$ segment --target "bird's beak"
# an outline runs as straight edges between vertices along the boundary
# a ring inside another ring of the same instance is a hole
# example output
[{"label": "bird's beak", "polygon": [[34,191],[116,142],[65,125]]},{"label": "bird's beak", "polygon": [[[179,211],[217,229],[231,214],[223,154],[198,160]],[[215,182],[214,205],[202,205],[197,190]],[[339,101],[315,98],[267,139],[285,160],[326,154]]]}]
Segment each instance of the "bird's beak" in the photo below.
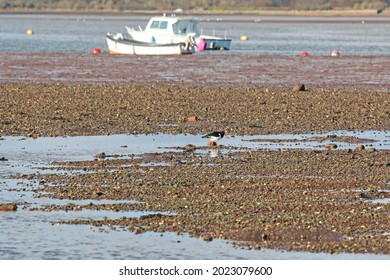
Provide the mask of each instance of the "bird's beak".
[{"label": "bird's beak", "polygon": [[231,138],[225,133],[224,137],[227,138]]}]

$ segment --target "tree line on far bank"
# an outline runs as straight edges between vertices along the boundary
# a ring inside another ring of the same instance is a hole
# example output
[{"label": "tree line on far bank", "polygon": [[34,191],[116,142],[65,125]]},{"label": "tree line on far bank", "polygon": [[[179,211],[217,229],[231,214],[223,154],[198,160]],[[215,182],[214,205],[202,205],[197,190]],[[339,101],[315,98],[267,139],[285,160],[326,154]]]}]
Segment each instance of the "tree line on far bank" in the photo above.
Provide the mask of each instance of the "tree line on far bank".
[{"label": "tree line on far bank", "polygon": [[179,8],[185,11],[189,10],[198,11],[245,11],[256,10],[279,9],[314,10],[349,9],[382,9],[390,5],[390,0],[194,0],[190,1],[184,0],[26,0],[0,0],[0,10],[16,10],[51,11],[55,10],[66,11],[80,11],[84,10],[97,11],[172,11]]}]

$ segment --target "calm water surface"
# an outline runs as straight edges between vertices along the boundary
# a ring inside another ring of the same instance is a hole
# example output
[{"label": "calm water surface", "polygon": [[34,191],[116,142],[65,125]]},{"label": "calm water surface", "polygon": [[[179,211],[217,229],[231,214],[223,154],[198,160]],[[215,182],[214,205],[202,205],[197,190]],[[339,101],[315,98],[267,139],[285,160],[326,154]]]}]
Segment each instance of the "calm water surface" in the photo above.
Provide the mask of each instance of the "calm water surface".
[{"label": "calm water surface", "polygon": [[[201,20],[199,26],[206,35],[214,32],[219,36],[224,36],[225,32],[233,39],[229,53],[252,54],[274,54],[295,55],[305,50],[312,55],[329,55],[333,49],[337,49],[344,55],[390,55],[390,17],[334,17],[330,18],[312,17],[291,17],[231,16],[195,16]],[[85,52],[90,53],[93,48],[99,48],[103,51],[108,51],[105,38],[106,32],[126,32],[125,25],[144,28],[149,18],[149,15],[119,15],[115,16],[95,15],[13,15],[2,14],[0,18],[0,51],[13,52]],[[36,31],[34,36],[25,35],[28,28]],[[239,41],[242,35],[248,36],[249,41]],[[216,55],[221,52],[215,51],[206,53]]]}]

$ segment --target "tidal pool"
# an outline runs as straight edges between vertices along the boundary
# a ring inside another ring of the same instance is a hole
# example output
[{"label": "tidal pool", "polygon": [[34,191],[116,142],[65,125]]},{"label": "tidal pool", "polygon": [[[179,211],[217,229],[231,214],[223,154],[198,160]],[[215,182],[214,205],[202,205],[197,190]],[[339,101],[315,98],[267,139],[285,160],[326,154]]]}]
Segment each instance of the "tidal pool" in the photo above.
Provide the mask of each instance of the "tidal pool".
[{"label": "tidal pool", "polygon": [[[287,252],[266,249],[250,250],[233,246],[231,242],[215,239],[211,242],[206,242],[201,239],[191,238],[187,234],[179,235],[172,233],[157,233],[149,232],[137,235],[122,229],[113,230],[103,227],[92,227],[85,225],[73,225],[61,224],[57,222],[78,219],[118,219],[122,217],[138,217],[156,212],[139,212],[135,211],[121,212],[84,210],[80,211],[53,211],[31,210],[45,205],[88,204],[110,203],[115,204],[116,201],[107,201],[85,200],[81,201],[52,199],[34,196],[42,183],[32,180],[10,178],[16,174],[30,174],[48,172],[59,172],[44,168],[56,161],[70,161],[93,160],[95,155],[103,152],[108,155],[129,155],[173,151],[190,143],[201,148],[194,151],[201,156],[217,156],[241,149],[327,149],[323,146],[328,143],[336,144],[338,149],[354,149],[361,144],[376,149],[390,150],[390,132],[372,131],[349,132],[338,131],[325,134],[237,136],[221,140],[219,149],[206,148],[207,141],[199,135],[171,135],[161,134],[139,135],[120,135],[77,137],[41,138],[3,137],[0,142],[0,203],[18,203],[18,210],[14,212],[0,212],[0,259],[390,259],[389,255],[359,254],[334,254],[295,252]],[[364,139],[358,143],[339,142],[339,136],[345,136]],[[388,199],[380,201],[372,201],[372,203],[388,203]],[[134,201],[117,201],[121,203]]]}]

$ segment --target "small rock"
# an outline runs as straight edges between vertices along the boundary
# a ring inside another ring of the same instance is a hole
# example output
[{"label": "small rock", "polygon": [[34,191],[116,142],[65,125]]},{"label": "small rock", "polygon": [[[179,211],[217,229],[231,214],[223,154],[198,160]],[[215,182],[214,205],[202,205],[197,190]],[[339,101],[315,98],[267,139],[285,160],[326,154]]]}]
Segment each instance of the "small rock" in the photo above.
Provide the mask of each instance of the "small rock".
[{"label": "small rock", "polygon": [[368,195],[364,193],[360,193],[359,196],[360,198],[365,199],[371,199]]},{"label": "small rock", "polygon": [[372,153],[376,151],[376,149],[372,147],[370,148],[369,149],[368,147],[367,152]]},{"label": "small rock", "polygon": [[305,85],[303,84],[297,84],[293,87],[292,91],[295,92],[301,91],[305,91]]},{"label": "small rock", "polygon": [[103,195],[104,195],[104,193],[99,191],[97,191],[93,192],[94,195],[99,197]]},{"label": "small rock", "polygon": [[355,150],[357,151],[361,151],[365,150],[365,146],[364,145],[360,145],[356,147]]},{"label": "small rock", "polygon": [[336,149],[338,146],[335,144],[325,144],[324,147],[328,149]]},{"label": "small rock", "polygon": [[202,238],[203,240],[207,242],[211,242],[213,239],[211,236],[207,235],[203,235]]},{"label": "small rock", "polygon": [[8,125],[13,123],[12,119],[7,118],[2,120],[2,124]]},{"label": "small rock", "polygon": [[0,161],[7,161],[9,160],[4,157],[0,157]]},{"label": "small rock", "polygon": [[101,153],[99,153],[94,156],[95,158],[99,158],[103,159],[106,158],[106,154],[103,152]]},{"label": "small rock", "polygon": [[198,120],[197,116],[191,116],[187,118],[187,121],[190,122],[196,122]]},{"label": "small rock", "polygon": [[191,144],[187,144],[184,148],[184,150],[192,152],[196,149],[195,145]]},{"label": "small rock", "polygon": [[15,204],[0,204],[0,211],[16,211],[17,209],[17,205]]}]

